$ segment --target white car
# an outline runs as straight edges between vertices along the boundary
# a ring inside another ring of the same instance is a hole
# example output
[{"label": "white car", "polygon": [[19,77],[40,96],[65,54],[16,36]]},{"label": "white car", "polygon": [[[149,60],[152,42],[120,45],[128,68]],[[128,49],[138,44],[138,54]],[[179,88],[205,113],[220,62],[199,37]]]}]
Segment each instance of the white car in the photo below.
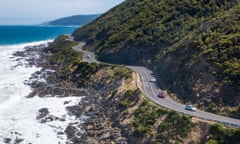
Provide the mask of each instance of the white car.
[{"label": "white car", "polygon": [[151,77],[150,82],[156,82],[156,78],[152,78]]},{"label": "white car", "polygon": [[187,105],[186,104],[185,109],[191,111],[196,111],[197,109],[191,105]]}]

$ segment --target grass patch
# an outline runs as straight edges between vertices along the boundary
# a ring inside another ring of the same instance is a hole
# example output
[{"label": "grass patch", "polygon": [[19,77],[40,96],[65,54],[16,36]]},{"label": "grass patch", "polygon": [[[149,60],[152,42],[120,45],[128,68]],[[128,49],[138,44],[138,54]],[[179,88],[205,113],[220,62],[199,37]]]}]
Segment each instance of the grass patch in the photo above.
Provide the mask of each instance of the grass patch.
[{"label": "grass patch", "polygon": [[68,37],[66,36],[59,36],[54,42],[50,44],[46,51],[50,51],[53,55],[50,60],[52,62],[50,63],[55,63],[61,65],[62,65],[70,71],[74,71],[74,70],[77,66],[82,60],[82,53],[81,53],[74,51],[72,47],[76,45],[77,45],[77,43],[67,40]]}]

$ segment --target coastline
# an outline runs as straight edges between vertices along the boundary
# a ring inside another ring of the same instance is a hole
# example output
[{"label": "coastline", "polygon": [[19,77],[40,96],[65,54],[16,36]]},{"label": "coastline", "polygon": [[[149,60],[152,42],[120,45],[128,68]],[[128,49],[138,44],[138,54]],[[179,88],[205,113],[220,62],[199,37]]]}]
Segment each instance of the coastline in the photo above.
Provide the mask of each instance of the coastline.
[{"label": "coastline", "polygon": [[[2,109],[6,107],[11,103],[18,100],[23,95],[25,95],[32,91],[31,90],[30,87],[23,84],[23,81],[28,79],[29,77],[30,79],[31,74],[39,70],[39,67],[37,67],[33,65],[27,65],[27,58],[13,55],[17,52],[21,52],[25,51],[25,47],[28,47],[36,45],[42,45],[42,46],[54,40],[45,40],[47,41],[42,41],[26,43],[16,44],[10,45],[12,44],[4,45],[0,45],[1,57],[1,70],[0,68],[1,77],[0,75],[1,81],[1,86],[0,88],[1,92],[1,96],[0,109]],[[1,98],[4,97],[4,100]]]},{"label": "coastline", "polygon": [[[112,85],[108,86],[103,89],[99,89],[99,83],[93,83],[88,86],[80,85],[74,82],[70,75],[62,65],[57,65],[51,62],[52,54],[46,53],[47,45],[45,44],[41,44],[39,45],[28,45],[23,49],[15,51],[11,58],[16,64],[13,68],[21,68],[25,69],[30,68],[35,68],[22,83],[24,86],[29,88],[28,93],[23,94],[21,97],[14,97],[14,102],[10,101],[9,106],[2,109],[0,109],[0,130],[3,131],[0,135],[0,141],[6,144],[11,143],[32,143],[36,144],[49,143],[55,144],[56,143],[97,143],[100,141],[108,143],[112,141],[126,143],[126,138],[122,136],[120,128],[115,127],[111,127],[112,122],[106,114],[107,112],[104,105],[105,96],[114,88],[120,85],[113,83]],[[104,127],[104,131],[98,127]],[[0,106],[4,106],[3,102]]]},{"label": "coastline", "polygon": [[[27,63],[19,65],[25,67],[39,66],[40,70],[33,73],[29,79],[23,82],[32,88],[32,92],[18,103],[12,106],[10,110],[6,111],[1,111],[0,118],[0,130],[4,132],[0,134],[0,141],[6,144],[13,143],[32,143],[37,144],[50,143],[54,144],[57,143],[62,144],[66,143],[77,144],[81,143],[86,144],[103,144],[116,143],[120,144],[135,143],[149,143],[154,138],[160,142],[169,140],[168,134],[159,139],[157,135],[147,135],[153,132],[161,134],[167,132],[169,128],[162,126],[171,124],[170,128],[178,128],[173,131],[173,135],[180,134],[180,142],[191,140],[187,138],[192,135],[193,131],[200,130],[203,134],[200,140],[195,140],[198,142],[208,139],[204,137],[209,133],[209,129],[214,128],[214,125],[194,120],[179,113],[160,108],[145,99],[142,93],[136,86],[136,73],[126,67],[92,62],[93,63],[83,62],[84,58],[82,54],[72,49],[78,43],[70,41],[64,35],[55,40],[52,44],[47,47],[32,46],[22,51],[14,53],[14,57],[23,58],[27,59]],[[153,120],[146,124],[146,120],[153,118]],[[179,119],[176,124],[172,124],[176,119]],[[183,125],[185,133],[181,134]],[[141,129],[144,127],[148,129]],[[155,128],[154,131],[151,127]],[[160,124],[158,120],[161,120]]]},{"label": "coastline", "polygon": [[[24,85],[23,81],[28,79],[29,77],[30,79],[31,74],[39,70],[40,69],[35,66],[26,65],[27,61],[26,58],[22,57],[14,56],[15,51],[16,52],[20,52],[24,51],[24,47],[32,45],[39,44],[38,42],[36,43],[27,43],[15,45],[2,45],[0,46],[1,54],[1,76],[0,74],[1,80],[1,96],[5,96],[5,100],[1,102],[0,107],[0,127],[1,131],[0,138],[1,143],[4,142],[4,143],[9,141],[9,137],[11,137],[12,133],[7,131],[11,131],[11,125],[20,125],[18,124],[22,122],[15,121],[18,119],[16,111],[17,112],[21,112],[16,109],[12,108],[17,105],[21,107],[20,103],[24,98],[25,96],[31,92],[31,87],[29,86]],[[17,135],[14,141],[18,141]]]},{"label": "coastline", "polygon": [[[141,91],[136,86],[136,73],[126,67],[93,62],[89,59],[88,62],[83,62],[85,56],[73,50],[73,46],[78,43],[69,40],[65,35],[55,40],[54,44],[45,51],[52,54],[51,65],[58,64],[61,66],[56,72],[54,80],[62,80],[57,82],[59,82],[71,87],[82,88],[88,88],[88,95],[84,97],[82,103],[71,108],[69,112],[77,117],[84,115],[88,116],[88,119],[78,126],[69,125],[65,131],[68,140],[74,143],[104,143],[102,144],[115,143],[123,144],[130,143],[147,143],[153,140],[165,141],[177,140],[175,136],[169,140],[168,135],[163,136],[164,140],[158,137],[158,132],[161,136],[165,131],[168,132],[168,127],[161,127],[167,124],[175,129],[173,135],[181,134],[180,137],[179,142],[183,142],[183,140],[188,140],[188,136],[190,136],[192,131],[199,129],[205,131],[201,140],[196,140],[199,141],[204,140],[210,129],[215,127],[205,123],[192,121],[192,118],[174,111],[163,109],[145,99]],[[85,132],[79,138],[79,127],[83,128]],[[80,62],[78,58],[80,54],[82,57]],[[185,126],[183,134],[181,126]],[[176,125],[174,118],[179,120]],[[156,136],[151,134],[156,132]],[[179,127],[176,130],[175,126]]]},{"label": "coastline", "polygon": [[[4,143],[32,143],[36,144],[49,143],[64,143],[67,139],[65,134],[64,136],[64,131],[69,124],[70,123],[78,122],[82,122],[74,117],[73,115],[69,115],[66,109],[79,103],[80,103],[83,95],[78,95],[70,97],[59,96],[60,98],[54,96],[45,95],[45,98],[37,96],[30,98],[25,97],[37,90],[35,86],[41,84],[46,84],[47,76],[55,72],[49,69],[46,69],[40,65],[47,61],[45,61],[44,57],[41,57],[40,51],[44,49],[50,41],[45,41],[30,43],[26,44],[14,45],[17,49],[10,52],[8,50],[13,46],[7,46],[7,52],[9,59],[12,63],[10,66],[6,64],[6,69],[8,68],[15,75],[11,75],[10,74],[11,78],[6,78],[6,82],[10,79],[14,80],[8,84],[14,88],[8,91],[15,94],[14,96],[9,96],[6,100],[1,103],[0,108],[1,113],[0,116],[0,127],[1,131],[0,137],[0,141]],[[9,89],[6,85],[3,89]],[[17,84],[16,82],[16,78],[19,79]],[[6,49],[3,45],[2,47]]]},{"label": "coastline", "polygon": [[[39,53],[39,57],[28,59],[29,64],[34,64],[41,68],[41,70],[34,73],[27,83],[33,90],[27,97],[27,101],[42,103],[46,102],[40,106],[37,104],[32,112],[36,111],[34,116],[37,125],[39,124],[47,126],[45,133],[49,133],[46,131],[55,131],[54,135],[51,136],[55,138],[55,142],[44,139],[46,143],[72,143],[76,144],[81,143],[109,143],[113,142],[117,143],[126,144],[128,139],[123,135],[120,127],[115,125],[113,120],[114,116],[120,109],[117,108],[118,104],[122,98],[118,99],[106,100],[107,96],[115,89],[117,89],[121,86],[122,76],[118,74],[111,80],[109,76],[109,71],[115,70],[114,66],[110,66],[102,64],[91,64],[91,66],[84,62],[80,63],[79,68],[83,68],[78,73],[84,73],[88,70],[84,68],[85,66],[96,67],[99,71],[95,73],[87,72],[86,74],[93,76],[97,76],[97,79],[92,79],[84,82],[81,77],[74,77],[77,76],[68,72],[63,64],[57,64],[51,61],[54,54],[48,52],[49,48],[37,49],[33,47],[23,52],[16,53],[18,56],[27,57],[35,52]],[[33,135],[25,138],[23,133],[21,136],[16,136],[24,142],[41,143],[39,140],[44,138],[44,132],[41,134],[37,134],[37,137]],[[50,102],[49,101],[59,101],[57,106]],[[59,115],[57,109],[61,110],[63,113]],[[6,136],[3,140],[5,141],[10,140]],[[125,95],[125,92],[123,92],[117,96]],[[53,106],[58,108],[52,109],[50,106]],[[108,107],[114,105],[109,111]],[[99,77],[99,73],[103,73],[103,75]],[[41,80],[45,78],[45,82]],[[112,81],[110,84],[108,80]],[[12,141],[15,139],[10,139]],[[75,52],[79,54],[81,53]]]}]

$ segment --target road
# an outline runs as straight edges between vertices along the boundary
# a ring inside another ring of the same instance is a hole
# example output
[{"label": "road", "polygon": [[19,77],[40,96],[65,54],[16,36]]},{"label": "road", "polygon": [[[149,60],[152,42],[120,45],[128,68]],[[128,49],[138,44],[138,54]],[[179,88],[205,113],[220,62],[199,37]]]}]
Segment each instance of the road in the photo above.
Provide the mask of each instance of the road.
[{"label": "road", "polygon": [[98,63],[98,62],[95,57],[95,54],[91,52],[82,50],[82,47],[86,44],[84,42],[80,42],[78,45],[73,47],[74,50],[80,52],[84,53],[83,54],[83,61],[88,61],[86,62],[94,63],[92,62]]},{"label": "road", "polygon": [[198,110],[196,112],[185,110],[185,105],[184,105],[173,100],[169,97],[161,98],[158,97],[158,95],[161,90],[154,82],[150,82],[150,80],[152,77],[151,73],[153,72],[149,70],[144,67],[130,66],[128,66],[138,73],[140,78],[141,78],[142,84],[142,90],[145,94],[148,99],[157,104],[163,107],[176,111],[189,115],[193,116],[200,119],[214,122],[221,123],[227,126],[232,127],[236,127],[234,128],[240,127],[240,120],[227,117],[218,115],[211,113],[206,112]]},{"label": "road", "polygon": [[[142,83],[142,87],[140,87],[140,88],[148,99],[160,106],[163,107],[176,111],[204,120],[223,124],[227,126],[236,128],[240,128],[240,120],[218,115],[211,113],[205,112],[200,110],[194,111],[196,112],[192,111],[185,110],[185,105],[177,102],[170,98],[171,97],[159,98],[158,95],[161,90],[156,84],[155,82],[150,82],[150,80],[153,76],[151,75],[152,71],[144,67],[140,66],[126,66],[134,70],[138,75]],[[92,52],[82,50],[82,47],[86,44],[82,42],[81,42],[76,46],[72,48],[78,52],[82,52],[84,56],[83,55],[83,60],[89,62],[98,62],[95,58],[95,54]],[[72,36],[71,38],[70,36],[69,40],[73,40]]]}]

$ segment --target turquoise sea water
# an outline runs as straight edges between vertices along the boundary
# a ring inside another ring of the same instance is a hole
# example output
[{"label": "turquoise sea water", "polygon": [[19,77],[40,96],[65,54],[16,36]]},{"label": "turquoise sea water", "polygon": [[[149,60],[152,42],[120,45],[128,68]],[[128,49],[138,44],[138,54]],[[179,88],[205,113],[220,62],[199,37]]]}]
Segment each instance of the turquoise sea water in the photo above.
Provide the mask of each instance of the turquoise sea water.
[{"label": "turquoise sea water", "polygon": [[37,41],[41,41],[45,40],[52,39],[56,38],[58,35],[63,34],[70,34],[78,27],[72,27],[48,26],[0,26],[0,45],[6,45],[17,44],[33,42]]}]

